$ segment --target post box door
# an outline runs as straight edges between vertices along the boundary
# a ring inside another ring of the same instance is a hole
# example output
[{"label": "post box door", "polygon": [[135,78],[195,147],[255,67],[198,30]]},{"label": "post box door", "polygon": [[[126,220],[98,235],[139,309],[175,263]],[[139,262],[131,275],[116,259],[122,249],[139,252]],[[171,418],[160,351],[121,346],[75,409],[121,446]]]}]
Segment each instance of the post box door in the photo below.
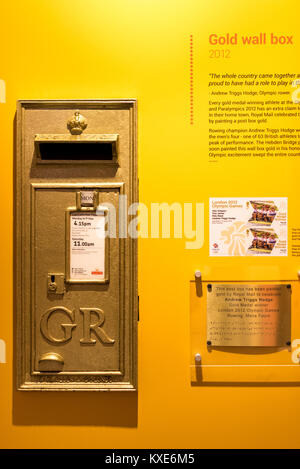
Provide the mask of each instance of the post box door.
[{"label": "post box door", "polygon": [[[17,314],[18,360],[18,389],[77,390],[113,389],[128,390],[136,389],[136,335],[137,313],[136,262],[136,240],[129,238],[126,231],[128,204],[137,200],[134,119],[135,102],[105,102],[81,103],[80,115],[89,114],[88,122],[93,129],[93,134],[78,134],[75,139],[64,132],[78,102],[20,102],[19,113],[19,141],[16,182],[16,247],[17,257],[16,270]],[[57,111],[44,123],[34,111],[38,109],[46,112],[48,107]],[[57,118],[61,119],[61,130],[57,124]],[[98,147],[104,142],[107,148]]]}]

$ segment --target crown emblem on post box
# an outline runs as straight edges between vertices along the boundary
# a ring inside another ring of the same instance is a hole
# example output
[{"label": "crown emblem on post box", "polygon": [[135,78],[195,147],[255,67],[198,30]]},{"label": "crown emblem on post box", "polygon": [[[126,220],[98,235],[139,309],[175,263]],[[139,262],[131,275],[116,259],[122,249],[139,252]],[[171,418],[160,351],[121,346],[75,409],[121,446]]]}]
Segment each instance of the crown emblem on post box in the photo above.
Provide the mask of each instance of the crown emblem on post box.
[{"label": "crown emblem on post box", "polygon": [[85,117],[81,115],[79,111],[76,111],[71,119],[69,119],[67,123],[67,127],[72,135],[79,135],[86,129],[87,125],[87,121]]}]

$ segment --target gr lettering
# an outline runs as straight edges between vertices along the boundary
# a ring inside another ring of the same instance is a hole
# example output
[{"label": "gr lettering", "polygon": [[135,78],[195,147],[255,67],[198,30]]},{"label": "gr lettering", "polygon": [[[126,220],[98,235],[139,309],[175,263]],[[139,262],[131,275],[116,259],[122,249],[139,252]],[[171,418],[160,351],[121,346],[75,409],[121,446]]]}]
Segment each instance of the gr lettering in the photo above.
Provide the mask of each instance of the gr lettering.
[{"label": "gr lettering", "polygon": [[[75,312],[61,306],[57,306],[47,310],[42,317],[40,323],[40,331],[44,338],[49,342],[56,345],[65,344],[72,340],[73,336],[73,331],[77,328],[78,324],[75,323]],[[80,308],[80,312],[82,316],[82,337],[79,342],[84,345],[96,345],[97,339],[104,344],[112,344],[116,341],[109,337],[102,327],[105,321],[105,316],[103,311],[98,308]],[[55,337],[52,331],[51,325],[52,321],[56,326],[58,325],[62,332],[59,337]],[[63,323],[61,322],[57,324],[57,317],[61,317],[61,315],[65,316],[69,322]],[[97,318],[96,322],[92,323],[92,316],[96,316]],[[95,338],[92,338],[92,333]]]}]

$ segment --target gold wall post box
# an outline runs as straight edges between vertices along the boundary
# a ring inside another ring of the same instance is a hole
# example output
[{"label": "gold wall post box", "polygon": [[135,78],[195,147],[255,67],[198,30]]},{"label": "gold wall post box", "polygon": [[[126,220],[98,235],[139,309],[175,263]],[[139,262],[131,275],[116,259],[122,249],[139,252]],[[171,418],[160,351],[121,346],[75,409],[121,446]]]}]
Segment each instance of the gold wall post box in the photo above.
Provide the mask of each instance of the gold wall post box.
[{"label": "gold wall post box", "polygon": [[17,321],[17,385],[20,390],[135,390],[137,386],[137,240],[127,236],[127,208],[138,199],[136,143],[136,100],[24,101],[18,102],[17,121],[17,152],[15,188],[15,290]]}]

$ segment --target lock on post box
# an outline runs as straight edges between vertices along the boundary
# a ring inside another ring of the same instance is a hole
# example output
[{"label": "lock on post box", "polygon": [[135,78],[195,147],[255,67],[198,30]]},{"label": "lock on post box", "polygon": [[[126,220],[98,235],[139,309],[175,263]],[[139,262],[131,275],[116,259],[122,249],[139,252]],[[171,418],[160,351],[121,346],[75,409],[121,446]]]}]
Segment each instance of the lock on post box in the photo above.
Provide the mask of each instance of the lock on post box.
[{"label": "lock on post box", "polygon": [[17,317],[17,384],[19,390],[132,390],[137,389],[137,240],[127,236],[127,208],[138,199],[136,141],[136,100],[18,101],[17,120],[17,143],[15,205],[16,209],[15,228],[16,251],[15,290]]}]

